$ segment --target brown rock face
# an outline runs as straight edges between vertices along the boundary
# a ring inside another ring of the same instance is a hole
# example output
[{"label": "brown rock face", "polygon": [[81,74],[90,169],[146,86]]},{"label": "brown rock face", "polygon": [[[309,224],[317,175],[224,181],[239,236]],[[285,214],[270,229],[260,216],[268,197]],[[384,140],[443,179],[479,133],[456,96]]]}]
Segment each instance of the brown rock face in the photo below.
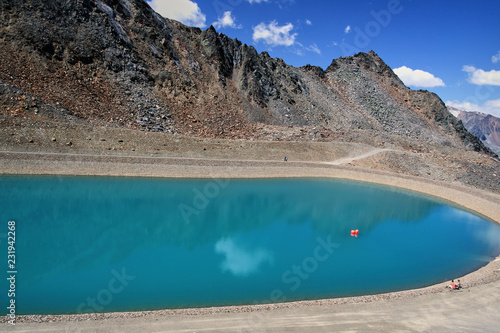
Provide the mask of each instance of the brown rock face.
[{"label": "brown rock face", "polygon": [[[283,60],[272,58],[265,52],[258,54],[254,48],[217,32],[211,27],[203,31],[161,17],[142,0],[0,0],[0,83],[4,92],[18,90],[30,97],[37,105],[24,108],[26,113],[43,105],[46,112],[74,117],[86,122],[141,129],[149,131],[195,135],[205,137],[262,138],[262,127],[269,127],[278,133],[292,127],[300,127],[320,140],[347,132],[359,132],[366,136],[377,132],[458,147],[468,147],[475,150],[491,153],[480,141],[469,133],[448,111],[439,97],[426,91],[414,91],[406,87],[374,51],[334,60],[326,70],[312,66],[298,68],[287,65]],[[1,103],[12,103],[4,98]]]}]

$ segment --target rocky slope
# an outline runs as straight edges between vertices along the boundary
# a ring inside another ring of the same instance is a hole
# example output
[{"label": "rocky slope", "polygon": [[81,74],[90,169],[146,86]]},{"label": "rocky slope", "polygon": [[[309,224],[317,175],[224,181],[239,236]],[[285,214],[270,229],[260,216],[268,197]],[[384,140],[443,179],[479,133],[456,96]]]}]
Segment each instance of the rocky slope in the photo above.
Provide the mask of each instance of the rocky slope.
[{"label": "rocky slope", "polygon": [[284,140],[332,140],[347,136],[369,141],[376,137],[383,141],[396,135],[423,144],[431,142],[451,147],[462,148],[493,154],[481,141],[467,131],[460,121],[450,114],[438,96],[427,91],[415,91],[406,87],[375,52],[360,53],[350,57],[335,59],[326,70],[314,66],[292,67],[280,59],[271,58],[266,52],[260,54],[252,47],[219,33],[212,27],[202,31],[162,17],[141,0],[0,0],[0,97],[2,126],[13,126],[21,119],[68,119],[89,124],[123,127],[159,132],[176,133],[203,137]]},{"label": "rocky slope", "polygon": [[474,112],[461,110],[451,107],[447,109],[461,121],[469,132],[477,137],[488,147],[497,154],[500,154],[500,119],[492,115],[479,112]]}]

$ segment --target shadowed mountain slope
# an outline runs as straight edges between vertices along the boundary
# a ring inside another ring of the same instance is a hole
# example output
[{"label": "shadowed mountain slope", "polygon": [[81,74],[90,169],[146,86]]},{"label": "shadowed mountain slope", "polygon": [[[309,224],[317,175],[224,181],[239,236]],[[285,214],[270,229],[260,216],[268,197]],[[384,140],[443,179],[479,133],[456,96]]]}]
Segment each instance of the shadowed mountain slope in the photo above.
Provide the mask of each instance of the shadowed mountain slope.
[{"label": "shadowed mountain slope", "polygon": [[[299,68],[287,65],[281,58],[271,58],[267,52],[259,53],[252,47],[219,33],[212,27],[202,31],[162,17],[151,9],[144,0],[0,0],[0,73],[2,113],[6,121],[12,117],[41,115],[51,117],[69,117],[86,122],[161,132],[220,138],[263,138],[263,131],[278,133],[294,130],[293,139],[323,140],[346,133],[358,132],[368,139],[375,133],[401,136],[424,143],[431,142],[454,147],[461,147],[492,154],[479,139],[469,133],[461,123],[451,115],[439,97],[427,91],[417,91],[407,88],[374,51],[334,60],[326,70],[309,65]],[[28,101],[13,102],[8,93],[14,90],[22,92]]]}]

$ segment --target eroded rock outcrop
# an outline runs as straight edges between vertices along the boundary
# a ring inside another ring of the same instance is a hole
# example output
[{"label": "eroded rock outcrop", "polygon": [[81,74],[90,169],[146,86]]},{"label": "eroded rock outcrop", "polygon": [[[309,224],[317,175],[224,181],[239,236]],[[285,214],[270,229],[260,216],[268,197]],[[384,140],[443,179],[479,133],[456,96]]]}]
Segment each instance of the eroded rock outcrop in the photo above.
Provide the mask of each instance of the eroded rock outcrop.
[{"label": "eroded rock outcrop", "polygon": [[164,132],[211,137],[249,138],[258,135],[259,126],[274,126],[275,130],[295,126],[323,130],[320,140],[332,134],[359,130],[369,137],[371,132],[384,133],[492,153],[450,114],[439,97],[427,91],[415,91],[406,87],[376,53],[368,52],[334,60],[326,70],[314,66],[292,67],[279,58],[272,58],[265,52],[259,54],[253,47],[219,33],[212,26],[203,31],[162,17],[156,13],[142,0],[0,0],[0,81],[22,91],[47,105],[55,105],[70,115],[89,122]]}]

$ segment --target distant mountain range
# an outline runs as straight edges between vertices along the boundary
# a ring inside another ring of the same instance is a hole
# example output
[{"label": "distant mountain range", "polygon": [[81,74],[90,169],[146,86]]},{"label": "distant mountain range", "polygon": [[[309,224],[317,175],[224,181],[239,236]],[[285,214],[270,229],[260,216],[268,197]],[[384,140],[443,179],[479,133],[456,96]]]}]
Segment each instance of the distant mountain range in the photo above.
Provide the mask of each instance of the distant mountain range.
[{"label": "distant mountain range", "polygon": [[497,154],[500,155],[500,118],[496,117],[492,115],[479,112],[465,111],[448,106],[449,111],[460,120],[461,120],[468,131],[477,137],[487,146]]},{"label": "distant mountain range", "polygon": [[469,133],[459,120],[450,114],[442,100],[436,94],[423,90],[415,91],[405,86],[388,65],[373,51],[335,59],[326,70],[316,66],[293,67],[265,52],[259,53],[252,47],[219,33],[212,27],[203,31],[160,16],[143,0],[0,0],[0,84],[5,98],[0,98],[3,112],[14,103],[8,97],[8,91],[23,91],[33,102],[14,115],[35,113],[39,110],[72,116],[89,123],[133,128],[148,131],[175,133],[201,137],[258,139],[271,130],[274,134],[273,139],[284,137],[283,133],[294,130],[293,140],[326,140],[330,137],[353,133],[368,140],[381,133],[389,137],[397,136],[414,141],[471,149],[489,154],[493,154],[477,137]]}]

